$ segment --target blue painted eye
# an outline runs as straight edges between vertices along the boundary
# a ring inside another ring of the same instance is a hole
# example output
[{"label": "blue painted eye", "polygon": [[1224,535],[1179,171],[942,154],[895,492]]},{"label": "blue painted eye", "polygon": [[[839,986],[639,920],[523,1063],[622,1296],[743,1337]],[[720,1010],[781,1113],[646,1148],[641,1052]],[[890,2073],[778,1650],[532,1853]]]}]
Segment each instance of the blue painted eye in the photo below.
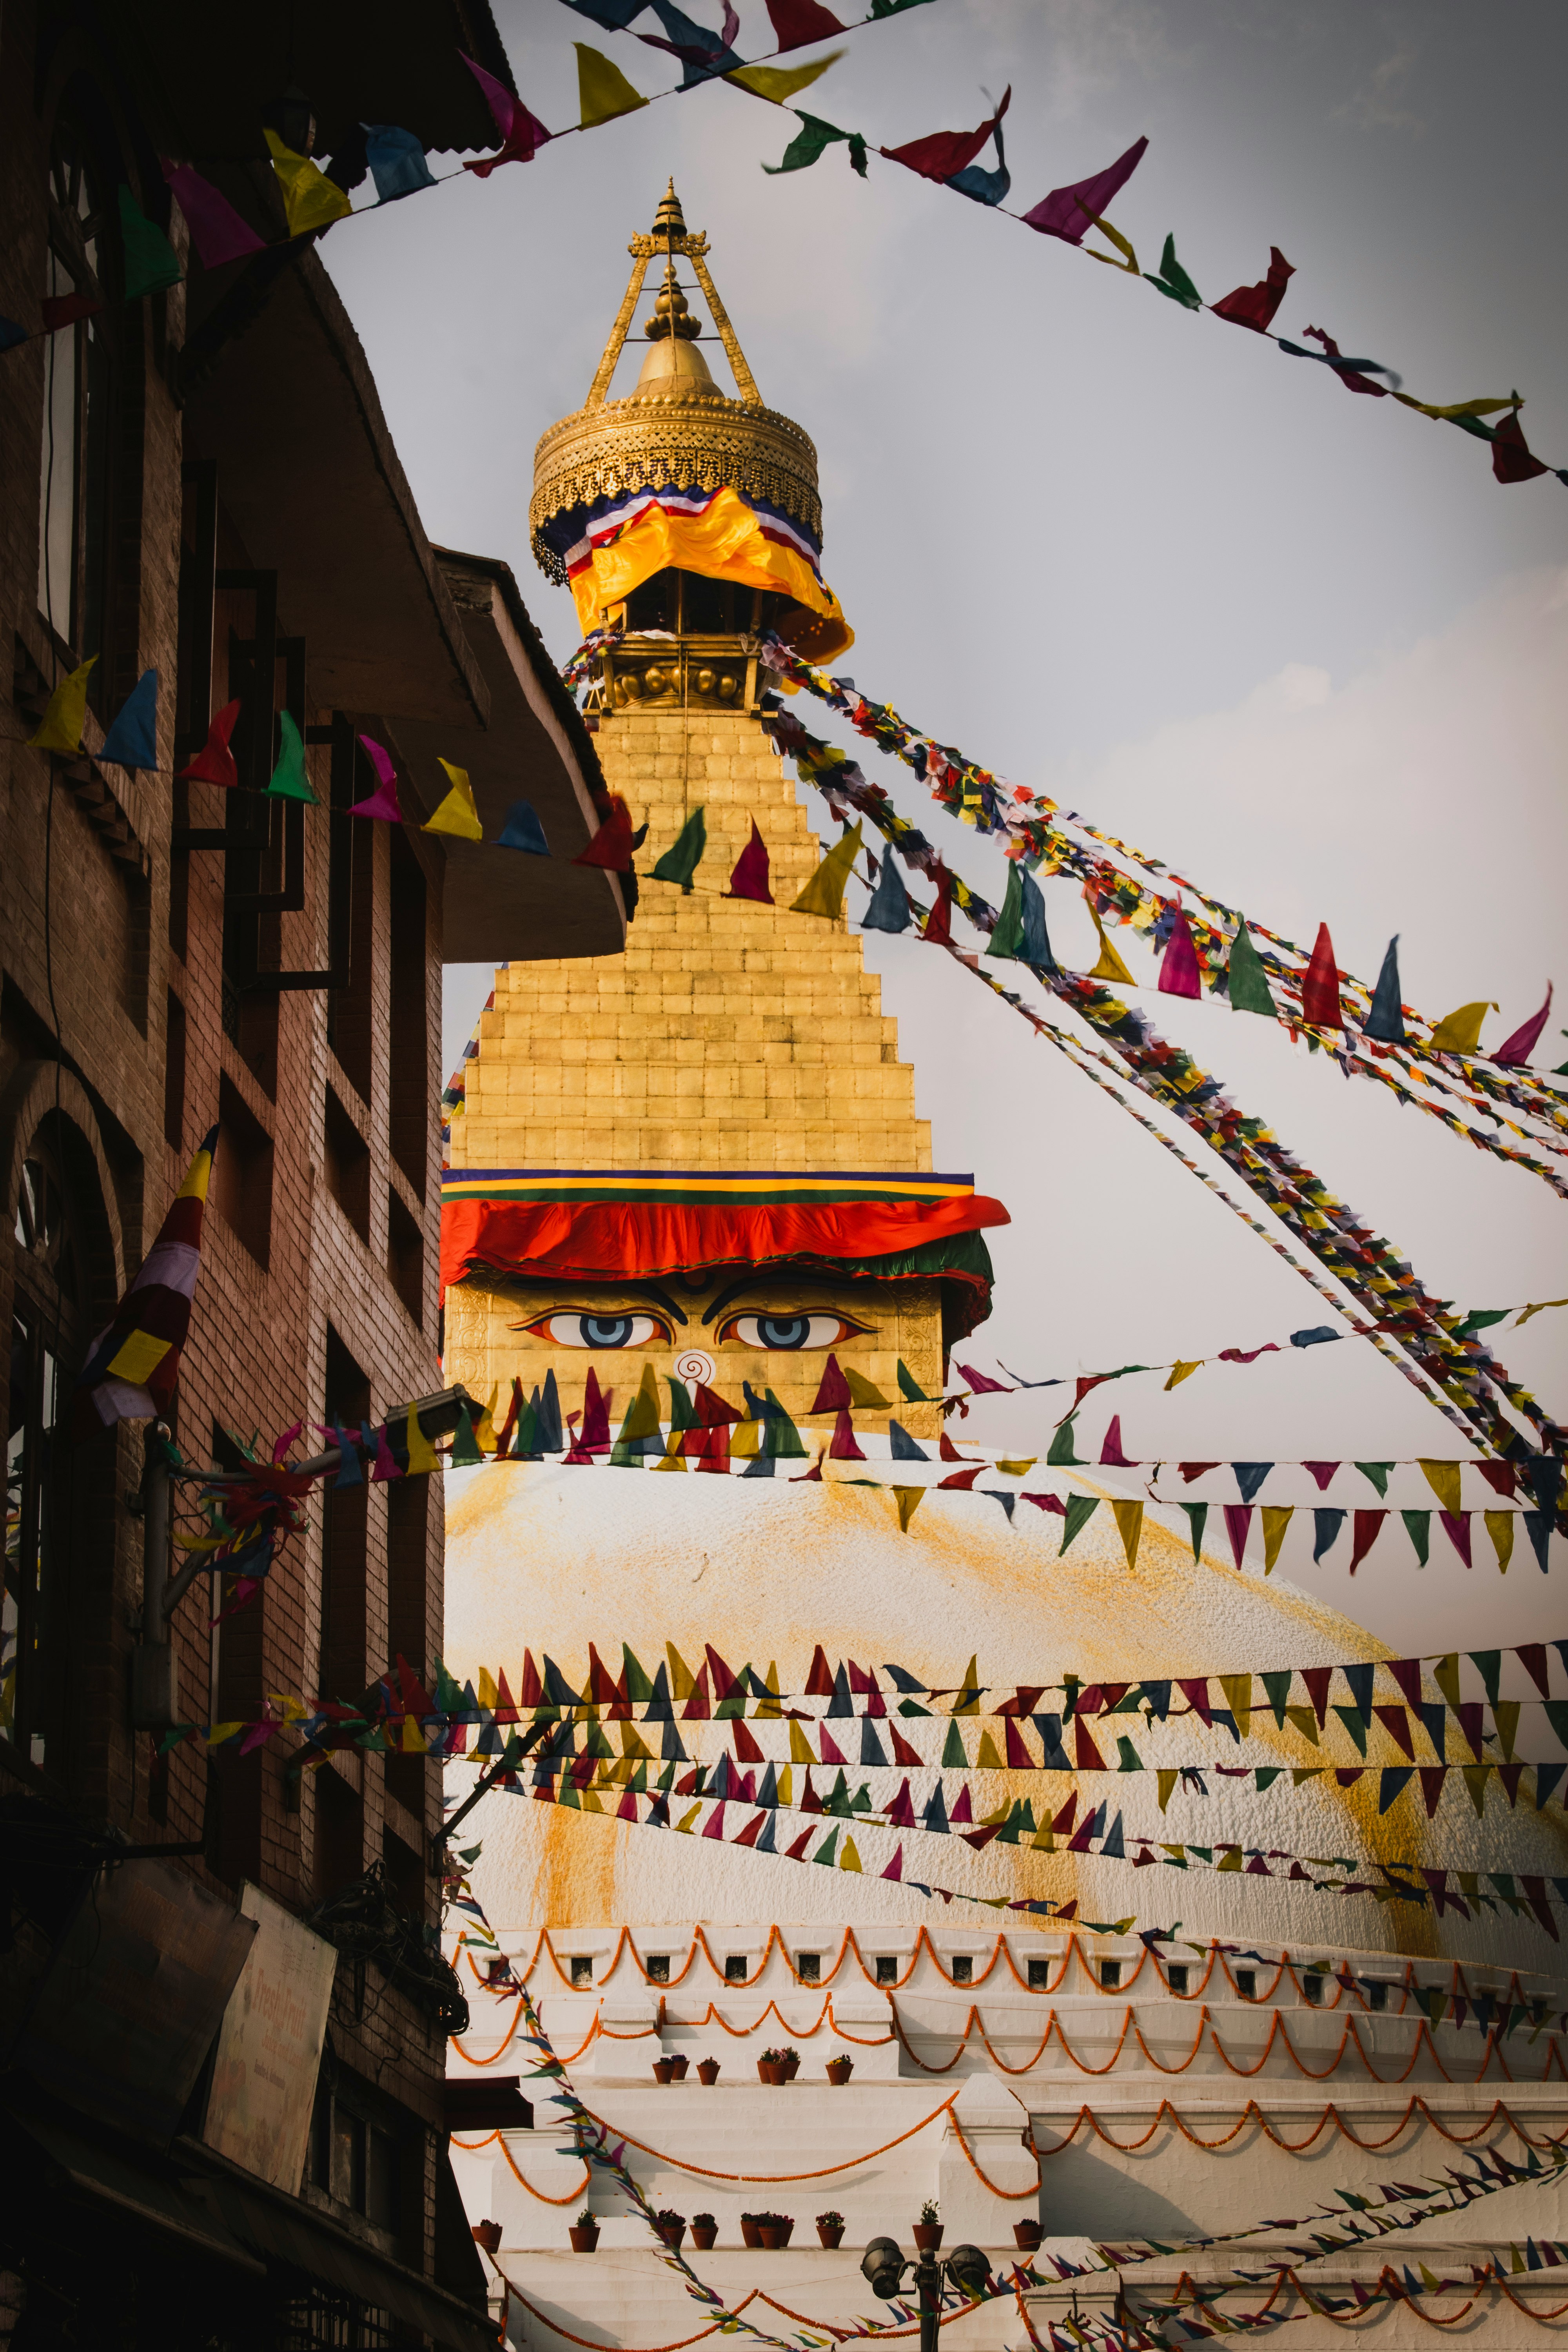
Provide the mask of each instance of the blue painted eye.
[{"label": "blue painted eye", "polygon": [[797,1315],[742,1315],[726,1323],[720,1335],[722,1341],[762,1351],[790,1351],[830,1348],[864,1332],[865,1328],[836,1314]]},{"label": "blue painted eye", "polygon": [[644,1313],[601,1315],[565,1312],[548,1316],[524,1327],[529,1332],[559,1346],[605,1351],[669,1342],[669,1331],[660,1318]]}]

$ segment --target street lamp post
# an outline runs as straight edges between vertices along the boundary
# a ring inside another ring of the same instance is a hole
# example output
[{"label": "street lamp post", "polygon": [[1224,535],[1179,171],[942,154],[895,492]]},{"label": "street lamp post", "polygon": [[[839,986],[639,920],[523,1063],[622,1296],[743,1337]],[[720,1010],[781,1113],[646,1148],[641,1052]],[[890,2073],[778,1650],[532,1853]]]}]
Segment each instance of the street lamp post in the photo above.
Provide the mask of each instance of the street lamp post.
[{"label": "street lamp post", "polygon": [[859,2267],[878,2297],[888,2301],[899,2294],[905,2272],[910,2273],[919,2299],[921,2352],[937,2352],[943,2274],[964,2295],[973,2301],[984,2289],[991,2275],[991,2265],[985,2252],[970,2243],[961,2244],[942,2262],[933,2251],[922,2251],[915,2260],[905,2257],[895,2240],[880,2236],[869,2242]]}]

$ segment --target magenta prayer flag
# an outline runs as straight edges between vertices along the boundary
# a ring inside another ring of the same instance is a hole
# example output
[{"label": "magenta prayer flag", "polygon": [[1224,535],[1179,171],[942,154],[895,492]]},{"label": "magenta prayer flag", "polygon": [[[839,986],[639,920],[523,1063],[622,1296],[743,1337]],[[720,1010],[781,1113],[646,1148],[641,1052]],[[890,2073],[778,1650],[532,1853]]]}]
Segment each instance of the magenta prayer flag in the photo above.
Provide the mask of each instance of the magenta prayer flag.
[{"label": "magenta prayer flag", "polygon": [[1313,1477],[1321,1492],[1326,1491],[1341,1465],[1340,1462],[1304,1462],[1302,1465]]},{"label": "magenta prayer flag", "polygon": [[1173,926],[1163,960],[1158,982],[1159,992],[1194,999],[1199,998],[1202,992],[1200,970],[1194,944],[1184,911],[1178,900],[1175,907]]},{"label": "magenta prayer flag", "polygon": [[1241,1569],[1254,1507],[1238,1504],[1224,1506],[1224,1517],[1236,1566]]},{"label": "magenta prayer flag", "polygon": [[347,810],[348,814],[402,824],[403,817],[398,800],[395,765],[384,746],[362,734],[358,739],[370,760],[378,778],[376,792]]},{"label": "magenta prayer flag", "polygon": [[1216,316],[1259,332],[1268,331],[1282,300],[1288,280],[1295,270],[1275,246],[1270,247],[1270,265],[1265,278],[1253,285],[1239,287],[1211,307]]},{"label": "magenta prayer flag", "polygon": [[831,1459],[862,1460],[866,1458],[856,1439],[849,1408],[846,1406],[838,1409],[834,1431],[828,1452]]},{"label": "magenta prayer flag", "polygon": [[1100,1459],[1101,1465],[1122,1467],[1138,1466],[1126,1457],[1122,1449],[1120,1415],[1112,1415],[1106,1433]]},{"label": "magenta prayer flag", "polygon": [[1352,1553],[1349,1573],[1353,1574],[1378,1538],[1388,1514],[1385,1509],[1355,1510],[1352,1518]]},{"label": "magenta prayer flag", "polygon": [[977,1394],[1014,1392],[1011,1389],[962,1363],[958,1363],[956,1368],[963,1378],[966,1380],[972,1391]]},{"label": "magenta prayer flag", "polygon": [[163,173],[184,216],[195,251],[204,268],[212,268],[264,249],[264,241],[246,222],[220,191],[188,164],[175,164],[161,157]]},{"label": "magenta prayer flag", "polygon": [[994,115],[971,133],[943,132],[931,134],[896,148],[881,147],[879,152],[889,160],[895,160],[922,176],[943,183],[965,168],[979,154],[998,126],[1010,105],[1010,84]]},{"label": "magenta prayer flag", "polygon": [[1552,984],[1549,982],[1545,1001],[1538,1012],[1505,1040],[1492,1058],[1496,1064],[1505,1066],[1523,1066],[1528,1065],[1531,1055],[1542,1034],[1549,1016],[1552,1001]]},{"label": "magenta prayer flag", "polygon": [[1022,218],[1028,226],[1077,246],[1093,223],[1093,216],[1102,214],[1138,166],[1148,146],[1147,137],[1141,137],[1112,165],[1078,183],[1054,190]]},{"label": "magenta prayer flag", "polygon": [[901,1879],[902,1866],[902,1850],[901,1842],[896,1849],[892,1860],[880,1875],[885,1879],[897,1881]]},{"label": "magenta prayer flag", "polygon": [[528,161],[552,136],[501,83],[465,54],[459,52],[485,95],[503,142],[498,153],[465,163],[463,168],[484,179],[503,163],[512,161]]},{"label": "magenta prayer flag", "polygon": [[732,898],[751,900],[772,905],[773,901],[771,891],[769,856],[765,845],[753,818],[750,839],[732,869],[726,896]]},{"label": "magenta prayer flag", "polygon": [[1310,963],[1302,980],[1303,1018],[1316,1026],[1344,1028],[1339,989],[1339,976],[1331,939],[1326,923],[1321,923]]},{"label": "magenta prayer flag", "polygon": [[1468,1569],[1472,1567],[1470,1525],[1470,1514],[1465,1511],[1456,1514],[1441,1509],[1438,1517],[1456,1550]]}]

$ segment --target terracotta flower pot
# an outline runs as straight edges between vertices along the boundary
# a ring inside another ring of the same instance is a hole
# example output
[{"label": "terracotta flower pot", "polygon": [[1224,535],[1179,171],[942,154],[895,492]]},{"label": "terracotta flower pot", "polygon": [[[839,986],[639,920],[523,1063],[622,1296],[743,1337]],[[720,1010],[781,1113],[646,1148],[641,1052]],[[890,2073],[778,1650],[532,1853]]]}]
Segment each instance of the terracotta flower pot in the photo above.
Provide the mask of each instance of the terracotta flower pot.
[{"label": "terracotta flower pot", "polygon": [[836,2249],[841,2244],[845,2228],[845,2224],[826,2225],[820,2223],[816,2224],[820,2243],[824,2248]]},{"label": "terracotta flower pot", "polygon": [[721,2070],[721,2062],[710,2058],[699,2061],[697,2069],[699,2079],[704,2085],[712,2086],[715,2083]]},{"label": "terracotta flower pot", "polygon": [[662,2084],[667,2084],[672,2080],[674,2062],[668,2058],[662,2058],[653,2063],[653,2072],[656,2081]]},{"label": "terracotta flower pot", "polygon": [[777,2226],[773,2224],[763,2224],[760,2230],[760,2242],[763,2248],[772,2251],[779,2250],[784,2242],[784,2234]]},{"label": "terracotta flower pot", "polygon": [[687,2074],[689,2062],[685,2054],[677,2054],[668,2061],[671,2071],[670,2080],[678,2081],[683,2080]]},{"label": "terracotta flower pot", "polygon": [[781,2072],[776,2062],[759,2060],[757,2065],[759,2080],[765,2084],[779,2084],[782,2080]]},{"label": "terracotta flower pot", "polygon": [[692,2223],[693,2244],[700,2251],[709,2251],[714,2246],[717,2235],[717,2223],[701,2224]]},{"label": "terracotta flower pot", "polygon": [[793,2081],[798,2074],[801,2062],[798,2053],[783,2062],[782,2079],[785,2081]]},{"label": "terracotta flower pot", "polygon": [[912,2233],[917,2248],[922,2252],[933,2252],[940,2248],[942,2240],[944,2225],[918,2223],[913,2226]]},{"label": "terracotta flower pot", "polygon": [[1014,2233],[1016,2246],[1020,2251],[1030,2252],[1037,2251],[1042,2242],[1043,2229],[1038,2221],[1023,2220],[1014,2223]]},{"label": "terracotta flower pot", "polygon": [[659,2234],[670,2251],[679,2251],[683,2243],[685,2233],[685,2224],[672,2225],[659,2224],[658,2230]]},{"label": "terracotta flower pot", "polygon": [[592,2252],[596,2249],[599,2234],[597,2223],[586,2226],[570,2225],[569,2233],[573,2251],[581,2253]]},{"label": "terracotta flower pot", "polygon": [[847,2056],[840,2056],[828,2061],[826,2066],[827,2080],[833,2084],[842,2085],[849,2081],[853,2068],[853,2059]]},{"label": "terracotta flower pot", "polygon": [[751,2214],[743,2214],[740,2217],[743,2246],[755,2250],[761,2246],[762,2241],[755,2221]]},{"label": "terracotta flower pot", "polygon": [[781,2246],[787,2247],[792,2240],[795,2222],[793,2217],[783,2224],[779,2232]]}]

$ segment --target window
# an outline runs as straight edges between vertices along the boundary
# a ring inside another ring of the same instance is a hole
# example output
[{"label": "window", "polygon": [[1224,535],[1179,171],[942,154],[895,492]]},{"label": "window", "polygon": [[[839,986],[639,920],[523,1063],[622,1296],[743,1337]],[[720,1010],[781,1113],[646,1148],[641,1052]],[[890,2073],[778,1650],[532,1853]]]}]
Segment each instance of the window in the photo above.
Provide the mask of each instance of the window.
[{"label": "window", "polygon": [[646,1961],[646,1971],[648,1981],[653,1983],[668,1984],[670,1977],[670,1956],[667,1954],[654,1954],[648,1956]]},{"label": "window", "polygon": [[318,1900],[325,1900],[359,1877],[364,1869],[363,1798],[332,1763],[311,1775],[315,1806],[314,1864],[314,1890]]},{"label": "window", "polygon": [[327,1188],[363,1242],[368,1243],[370,1228],[370,1153],[354,1120],[330,1086],[326,1090],[323,1139],[325,1181]]},{"label": "window", "polygon": [[821,1955],[817,1952],[803,1952],[796,1954],[796,1973],[802,1982],[817,1984],[821,1979]]},{"label": "window", "polygon": [[896,1957],[889,1955],[880,1955],[876,1958],[876,1981],[879,1986],[896,1984],[898,1972]]},{"label": "window", "polygon": [[1189,1974],[1189,1965],[1173,1963],[1169,1965],[1166,1971],[1168,1989],[1173,1995],[1184,1997],[1188,1992]]},{"label": "window", "polygon": [[1049,1960],[1044,1958],[1030,1958],[1027,1962],[1027,1985],[1030,1990],[1047,1990],[1049,1983]]},{"label": "window", "polygon": [[1304,2000],[1309,2005],[1319,2006],[1322,2000],[1325,1979],[1321,1973],[1310,1971],[1304,1974],[1301,1979],[1301,1989]]},{"label": "window", "polygon": [[1100,1981],[1102,1989],[1109,1990],[1117,1989],[1121,1986],[1122,1963],[1119,1958],[1106,1958],[1100,1963]]},{"label": "window", "polygon": [[952,1955],[951,1974],[954,1985],[967,1985],[973,1983],[973,1956],[968,1954]]},{"label": "window", "polygon": [[725,1959],[725,1982],[743,1984],[747,1981],[749,1970],[747,1956],[741,1954],[728,1954]]},{"label": "window", "polygon": [[1388,2009],[1390,1987],[1386,1981],[1373,1980],[1367,1983],[1365,1988],[1369,2011],[1382,2012]]},{"label": "window", "polygon": [[574,1989],[591,1987],[593,1983],[594,1962],[591,1956],[572,1955],[569,1963],[570,1982]]},{"label": "window", "polygon": [[425,1279],[425,1247],[423,1233],[395,1188],[388,1187],[387,1271],[396,1295],[417,1328],[423,1326]]},{"label": "window", "polygon": [[1235,1984],[1238,1998],[1251,2001],[1257,1998],[1257,1972],[1251,1969],[1239,1969],[1235,1973]]},{"label": "window", "polygon": [[[400,2220],[402,2158],[401,2134],[376,2116],[362,2111],[376,2105],[374,2092],[343,2086],[329,2090],[324,2080],[319,2084],[313,2122],[311,2169],[315,2185],[335,2203],[356,2214],[390,2238],[397,2235]],[[357,2336],[321,2336],[321,2343],[361,2341]]]},{"label": "window", "polygon": [[[108,684],[103,648],[110,535],[109,518],[111,372],[107,334],[110,314],[101,309],[96,316],[77,319],[44,339],[45,393],[39,483],[38,605],[58,646],[77,660],[93,653],[100,656],[89,683],[89,699],[100,709]],[[87,137],[68,114],[56,123],[49,171],[49,235],[44,297],[102,303],[108,295],[110,226],[100,173],[89,159]]]},{"label": "window", "polygon": [[[358,1484],[342,1487],[328,1482],[321,1501],[321,1572],[320,1687],[323,1696],[344,1700],[358,1699],[367,1683],[366,1635],[368,1490],[367,1472]],[[324,1419],[354,1433],[369,1414],[369,1381],[330,1322],[326,1329]]]},{"label": "window", "polygon": [[389,1087],[389,1139],[392,1154],[421,1201],[426,1194],[427,1148],[434,1099],[427,1086],[428,1018],[428,953],[426,875],[400,828],[390,828],[391,888],[390,898]]},{"label": "window", "polygon": [[273,1140],[230,1080],[223,1076],[219,1088],[220,1139],[213,1167],[210,1192],[211,1202],[258,1266],[265,1270],[269,1264],[273,1174]]}]

